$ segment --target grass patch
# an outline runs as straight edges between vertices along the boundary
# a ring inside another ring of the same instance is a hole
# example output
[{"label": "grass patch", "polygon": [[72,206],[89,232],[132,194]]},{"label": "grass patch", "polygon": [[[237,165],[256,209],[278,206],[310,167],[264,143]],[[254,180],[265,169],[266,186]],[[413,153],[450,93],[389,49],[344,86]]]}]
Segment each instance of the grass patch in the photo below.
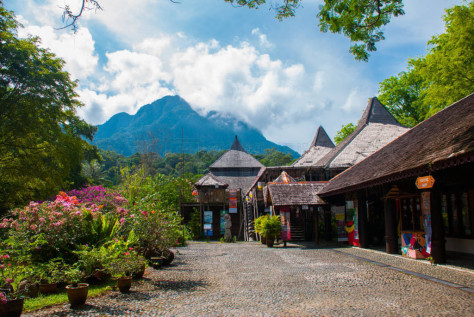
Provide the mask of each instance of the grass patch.
[{"label": "grass patch", "polygon": [[[56,294],[52,294],[46,295],[41,294],[36,298],[29,299],[25,299],[23,311],[26,312],[33,311],[52,306],[61,304],[68,303],[68,299],[67,294],[65,289]],[[98,285],[90,285],[88,291],[88,299],[94,297],[98,296],[107,292],[112,289],[113,286],[116,285],[116,281],[110,281],[106,283]]]}]

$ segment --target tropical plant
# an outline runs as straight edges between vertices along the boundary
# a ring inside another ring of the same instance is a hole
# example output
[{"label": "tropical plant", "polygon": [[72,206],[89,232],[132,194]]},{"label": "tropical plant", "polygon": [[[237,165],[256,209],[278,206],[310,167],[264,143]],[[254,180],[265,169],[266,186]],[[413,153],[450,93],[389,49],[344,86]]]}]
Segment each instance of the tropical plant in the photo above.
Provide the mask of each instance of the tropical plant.
[{"label": "tropical plant", "polygon": [[261,224],[261,235],[268,239],[274,239],[280,235],[281,231],[281,224],[280,217],[274,215],[264,219]]}]

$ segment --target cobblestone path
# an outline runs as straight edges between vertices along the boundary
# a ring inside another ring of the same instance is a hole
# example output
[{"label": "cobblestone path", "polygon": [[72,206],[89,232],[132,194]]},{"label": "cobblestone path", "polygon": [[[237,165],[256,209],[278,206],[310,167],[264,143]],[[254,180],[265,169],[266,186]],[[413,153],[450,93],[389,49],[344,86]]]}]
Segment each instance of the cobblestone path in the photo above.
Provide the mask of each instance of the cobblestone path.
[{"label": "cobblestone path", "polygon": [[86,306],[80,310],[70,310],[67,304],[32,313],[24,316],[391,316],[474,316],[474,295],[468,292],[372,264],[329,249],[267,248],[257,243],[222,244],[218,243],[192,243],[185,248],[181,248],[172,266],[159,270],[148,269],[144,279],[133,286],[130,294],[111,292],[104,296],[88,299]]}]

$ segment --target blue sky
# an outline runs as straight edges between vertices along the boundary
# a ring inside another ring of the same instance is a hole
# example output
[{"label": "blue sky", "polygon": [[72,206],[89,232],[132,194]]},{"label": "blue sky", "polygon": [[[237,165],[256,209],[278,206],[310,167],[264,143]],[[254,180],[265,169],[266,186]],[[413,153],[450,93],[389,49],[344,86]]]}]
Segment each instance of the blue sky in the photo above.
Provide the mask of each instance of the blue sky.
[{"label": "blue sky", "polygon": [[117,112],[134,113],[142,106],[166,95],[178,94],[189,102],[193,108],[203,114],[213,110],[230,114],[262,131],[268,139],[301,152],[307,149],[318,126],[322,125],[331,137],[347,122],[357,122],[370,97],[376,96],[379,82],[406,69],[407,58],[425,55],[427,41],[434,35],[443,32],[444,26],[442,19],[445,9],[462,1],[430,0],[405,1],[406,15],[392,20],[385,30],[386,40],[378,44],[378,50],[374,52],[367,63],[355,61],[349,51],[350,41],[343,36],[319,32],[316,16],[321,1],[304,0],[295,17],[280,22],[274,18],[275,12],[266,7],[255,10],[235,8],[221,0],[183,0],[178,5],[166,0],[99,0],[104,10],[86,12],[80,22],[80,30],[75,34],[70,30],[56,30],[62,25],[60,8],[67,4],[76,9],[80,0],[4,0],[5,6],[14,11],[25,27],[20,32],[20,36],[31,34],[40,36],[44,45],[66,61],[66,68],[79,83],[78,92],[85,106],[77,112],[91,124],[101,124]]}]

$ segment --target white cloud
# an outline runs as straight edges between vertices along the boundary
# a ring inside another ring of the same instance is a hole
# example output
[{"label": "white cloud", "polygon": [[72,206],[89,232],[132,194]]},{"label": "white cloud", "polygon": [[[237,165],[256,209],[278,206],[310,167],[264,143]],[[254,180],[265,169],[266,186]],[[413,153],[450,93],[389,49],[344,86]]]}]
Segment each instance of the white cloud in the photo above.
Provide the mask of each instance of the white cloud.
[{"label": "white cloud", "polygon": [[41,47],[49,49],[59,57],[66,61],[65,69],[71,74],[73,79],[77,79],[84,80],[88,77],[93,74],[98,63],[98,57],[94,50],[95,43],[88,29],[85,28],[81,29],[75,34],[70,32],[66,33],[61,33],[56,31],[50,26],[38,26],[29,24],[23,17],[19,16],[19,20],[25,27],[19,29],[19,37],[26,37],[29,35],[38,36],[41,40]]}]

